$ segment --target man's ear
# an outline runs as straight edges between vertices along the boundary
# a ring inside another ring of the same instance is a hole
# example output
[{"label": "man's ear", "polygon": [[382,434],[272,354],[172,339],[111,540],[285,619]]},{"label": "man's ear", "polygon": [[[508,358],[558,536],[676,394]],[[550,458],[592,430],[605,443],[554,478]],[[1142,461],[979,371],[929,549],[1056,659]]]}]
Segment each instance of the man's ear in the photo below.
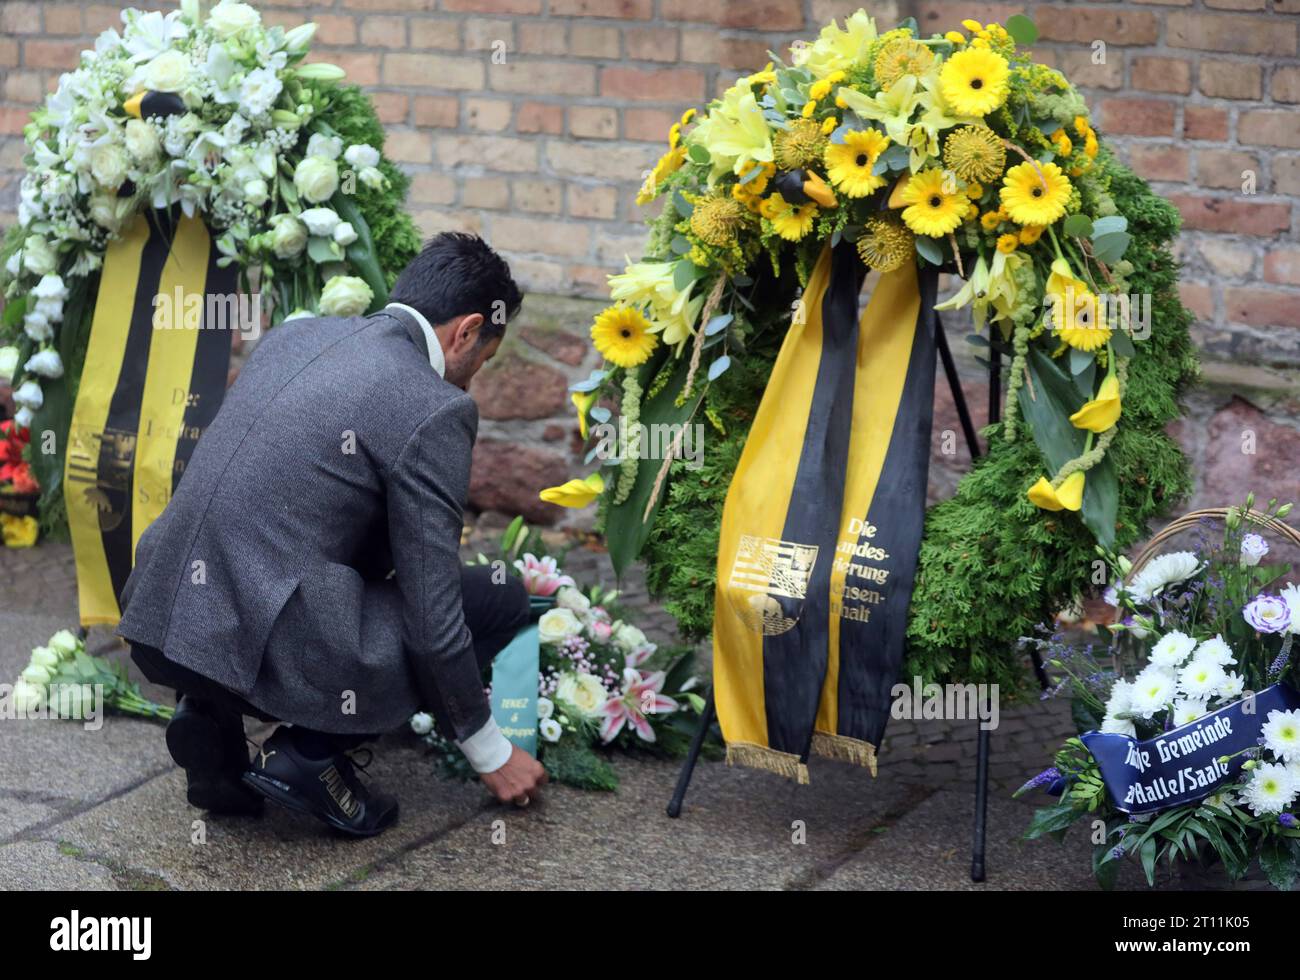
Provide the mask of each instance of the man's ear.
[{"label": "man's ear", "polygon": [[460,318],[453,331],[450,347],[451,351],[459,354],[463,354],[474,348],[478,343],[484,319],[481,313],[471,313]]}]

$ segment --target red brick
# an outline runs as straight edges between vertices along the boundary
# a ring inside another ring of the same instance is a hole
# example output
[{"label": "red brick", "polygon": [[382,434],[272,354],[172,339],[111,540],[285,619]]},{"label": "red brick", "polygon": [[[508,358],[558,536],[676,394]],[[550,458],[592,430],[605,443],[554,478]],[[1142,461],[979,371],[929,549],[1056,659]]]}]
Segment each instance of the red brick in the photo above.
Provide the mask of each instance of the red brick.
[{"label": "red brick", "polygon": [[1211,141],[1226,141],[1228,136],[1228,114],[1226,110],[1212,107],[1188,105],[1184,107],[1184,136],[1189,139]]},{"label": "red brick", "polygon": [[480,90],[484,87],[485,75],[483,58],[475,57],[464,57],[396,52],[383,55],[383,78],[385,84],[424,87],[434,80],[439,88],[463,90]]},{"label": "red brick", "polygon": [[1275,290],[1261,289],[1257,287],[1229,287],[1224,289],[1224,312],[1226,320],[1256,326],[1283,326],[1300,327],[1300,294]]},{"label": "red brick", "polygon": [[1291,66],[1287,67],[1280,66],[1275,69],[1271,86],[1271,91],[1273,99],[1280,102],[1295,103],[1300,102],[1300,67]]},{"label": "red brick", "polygon": [[29,114],[27,110],[18,107],[0,106],[0,134],[17,135],[22,133],[23,128],[29,120]]},{"label": "red brick", "polygon": [[684,68],[660,69],[646,69],[623,67],[606,67],[600,72],[600,93],[602,97],[661,102],[701,102],[705,97],[705,81],[703,73],[697,70]]},{"label": "red brick", "polygon": [[1185,229],[1194,230],[1226,232],[1266,236],[1289,230],[1291,222],[1291,210],[1289,204],[1260,202],[1247,199],[1216,196],[1200,196],[1183,193],[1169,196],[1182,215]]},{"label": "red brick", "polygon": [[584,16],[647,20],[653,16],[653,0],[550,0],[549,16]]},{"label": "red brick", "polygon": [[1275,247],[1266,255],[1264,263],[1264,276],[1267,281],[1289,285],[1300,285],[1300,248],[1295,247],[1285,248]]},{"label": "red brick", "polygon": [[516,131],[523,133],[536,133],[559,134],[563,128],[563,106],[537,102],[525,102],[519,106],[516,116]]},{"label": "red brick", "polygon": [[1278,146],[1293,148],[1300,147],[1300,117],[1295,110],[1254,110],[1241,113],[1238,120],[1238,141],[1243,144]]},{"label": "red brick", "polygon": [[1213,294],[1210,285],[1183,280],[1179,284],[1179,294],[1181,303],[1200,320],[1208,321],[1213,320],[1214,312]]},{"label": "red brick", "polygon": [[371,95],[380,121],[385,124],[402,123],[406,122],[409,108],[409,98],[405,94],[388,92],[376,92]]},{"label": "red brick", "polygon": [[414,100],[414,121],[416,126],[430,126],[448,128],[454,128],[458,125],[459,111],[459,101],[453,96],[416,96]]},{"label": "red brick", "polygon": [[1185,149],[1167,145],[1147,146],[1133,146],[1130,152],[1130,164],[1136,173],[1149,180],[1186,182],[1189,175],[1189,155]]},{"label": "red brick", "polygon": [[[1182,94],[1188,94],[1191,89],[1191,66],[1187,60],[1155,57],[1134,57],[1131,66],[1131,80],[1134,87],[1141,90]],[[1071,77],[1075,84],[1080,84],[1078,80]]]},{"label": "red brick", "polygon": [[528,54],[548,54],[553,55],[570,53],[566,36],[566,22],[548,22],[523,22],[518,25],[518,44],[520,52]]},{"label": "red brick", "polygon": [[1212,97],[1259,100],[1262,94],[1262,69],[1260,65],[1246,62],[1202,60],[1198,68],[1200,92]]},{"label": "red brick", "polygon": [[579,138],[615,139],[618,135],[618,117],[614,109],[606,106],[572,106],[569,110],[569,131],[572,136]]},{"label": "red brick", "polygon": [[1206,6],[1210,8],[1241,11],[1260,11],[1265,9],[1267,0],[1204,0]]},{"label": "red brick", "polygon": [[712,4],[695,0],[663,0],[660,15],[665,20],[705,21],[731,28],[748,28],[766,31],[792,30],[805,28],[802,5],[785,0],[716,0]]},{"label": "red brick", "polygon": [[618,59],[620,51],[620,29],[611,26],[576,23],[572,26],[569,43],[570,50],[563,53],[578,57]]},{"label": "red brick", "polygon": [[442,9],[447,11],[483,14],[538,14],[542,12],[542,0],[443,0]]},{"label": "red brick", "polygon": [[48,68],[68,71],[76,68],[79,63],[79,54],[86,46],[78,41],[55,41],[30,39],[23,42],[23,63],[29,67]]},{"label": "red brick", "polygon": [[662,142],[666,144],[670,128],[678,119],[678,114],[663,110],[635,108],[626,110],[623,117],[625,139],[652,142]]},{"label": "red brick", "polygon": [[400,16],[381,16],[371,15],[360,19],[360,36],[362,45],[369,47],[380,47],[401,49],[407,47],[407,20]]},{"label": "red brick", "polygon": [[1108,99],[1101,102],[1102,124],[1106,133],[1145,136],[1172,136],[1175,130],[1176,104],[1171,101],[1140,99]]},{"label": "red brick", "polygon": [[[1242,175],[1243,171],[1253,171],[1258,182],[1260,170],[1258,160],[1252,155],[1238,151],[1214,149],[1216,150],[1198,150],[1197,155],[1197,184],[1204,187],[1241,190],[1244,179]],[[1256,191],[1261,190],[1257,182]]]},{"label": "red brick", "polygon": [[80,35],[83,31],[81,10],[77,7],[72,5],[46,5],[44,13],[44,30],[46,34],[63,35]]},{"label": "red brick", "polygon": [[[317,31],[314,38],[314,43],[328,45],[345,45],[354,44],[357,39],[357,30],[356,23],[352,17],[329,14],[317,14],[311,18],[317,25]],[[300,24],[302,19],[296,18]]]},{"label": "red brick", "polygon": [[1043,40],[1089,43],[1095,40],[1102,40],[1108,45],[1122,46],[1155,44],[1159,31],[1159,23],[1155,13],[1112,9],[1101,7],[1039,7],[1033,16]]},{"label": "red brick", "polygon": [[492,89],[503,92],[543,95],[579,96],[595,95],[596,90],[596,68],[591,64],[568,61],[540,62],[508,62],[504,64],[492,64],[488,66],[487,76]]},{"label": "red brick", "polygon": [[1295,23],[1274,18],[1260,18],[1236,15],[1218,15],[1183,13],[1169,13],[1166,19],[1166,44],[1173,47],[1229,53],[1293,56],[1297,50],[1297,32]]},{"label": "red brick", "polygon": [[724,68],[739,71],[750,71],[765,64],[770,45],[763,40],[740,36],[725,36],[712,29],[683,29],[681,37],[681,60],[686,62],[714,64]]},{"label": "red brick", "polygon": [[380,58],[378,54],[338,51],[314,52],[307,61],[332,63],[343,69],[346,73],[348,83],[365,87],[378,85],[380,76]]},{"label": "red brick", "polygon": [[665,28],[651,27],[631,29],[624,32],[624,39],[627,57],[633,60],[645,60],[670,62],[678,60],[679,32],[676,28]]},{"label": "red brick", "polygon": [[459,20],[440,19],[434,20],[412,18],[410,22],[411,47],[415,49],[450,50],[459,50],[461,46],[461,25]]},{"label": "red brick", "polygon": [[1285,155],[1279,154],[1273,156],[1271,169],[1276,192],[1300,198],[1300,155]]},{"label": "red brick", "polygon": [[14,2],[8,0],[0,9],[0,33],[9,34],[41,34],[40,5],[29,2]]},{"label": "red brick", "polygon": [[[87,35],[95,36],[107,29],[116,29],[120,31],[123,26],[121,7],[105,4],[93,4],[83,7],[83,29]],[[141,5],[146,7],[150,5]]]}]

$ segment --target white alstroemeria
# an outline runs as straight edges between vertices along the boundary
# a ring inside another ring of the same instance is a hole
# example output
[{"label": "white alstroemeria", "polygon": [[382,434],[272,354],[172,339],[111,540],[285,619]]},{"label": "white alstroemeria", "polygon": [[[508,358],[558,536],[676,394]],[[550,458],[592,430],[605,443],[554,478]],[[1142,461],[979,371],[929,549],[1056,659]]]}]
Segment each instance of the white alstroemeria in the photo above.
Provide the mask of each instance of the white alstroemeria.
[{"label": "white alstroemeria", "polygon": [[1255,766],[1241,791],[1241,801],[1258,816],[1280,813],[1296,798],[1298,786],[1295,774],[1286,766],[1279,764],[1264,763]]},{"label": "white alstroemeria", "polygon": [[432,731],[434,723],[432,716],[424,712],[418,712],[409,718],[409,724],[413,732],[418,735],[425,735]]},{"label": "white alstroemeria", "polygon": [[1200,571],[1202,566],[1194,553],[1185,551],[1165,554],[1154,559],[1133,576],[1127,587],[1138,601],[1145,602],[1159,594],[1168,586],[1184,581]]},{"label": "white alstroemeria", "polygon": [[250,72],[245,76],[240,89],[242,108],[251,115],[259,116],[271,110],[284,87],[274,71],[268,68],[259,68]]},{"label": "white alstroemeria", "polygon": [[1285,763],[1300,762],[1300,710],[1292,710],[1286,711],[1274,710],[1269,712],[1261,732],[1266,748]]},{"label": "white alstroemeria", "polygon": [[318,133],[314,133],[309,140],[306,152],[306,156],[316,156],[331,160],[338,160],[343,150],[343,141],[337,137],[331,137]]},{"label": "white alstroemeria", "polygon": [[1208,703],[1206,699],[1196,699],[1186,698],[1175,701],[1172,708],[1173,723],[1175,727],[1186,725],[1205,715],[1207,711]]},{"label": "white alstroemeria", "polygon": [[1226,680],[1226,673],[1219,664],[1208,660],[1194,660],[1178,671],[1178,688],[1185,697],[1193,699],[1206,699],[1215,695]]},{"label": "white alstroemeria", "polygon": [[148,61],[172,48],[175,42],[187,36],[190,29],[181,19],[179,10],[165,15],[159,12],[140,13],[134,10],[129,10],[124,13],[125,26],[122,37],[122,45],[131,56],[134,63]]},{"label": "white alstroemeria", "polygon": [[33,412],[40,409],[44,403],[43,392],[38,382],[33,379],[27,379],[13,392],[12,397],[16,405],[31,409]]},{"label": "white alstroemeria", "polygon": [[1243,536],[1240,546],[1240,562],[1243,567],[1250,567],[1257,566],[1263,557],[1269,553],[1269,546],[1261,535],[1254,533],[1248,533]]},{"label": "white alstroemeria", "polygon": [[355,242],[359,237],[353,225],[349,222],[341,222],[335,226],[332,235],[333,240],[339,245],[345,247]]},{"label": "white alstroemeria", "polygon": [[1162,668],[1169,669],[1181,666],[1193,652],[1197,645],[1196,640],[1186,634],[1179,631],[1172,631],[1160,639],[1153,647],[1150,656],[1150,662]]},{"label": "white alstroemeria", "polygon": [[44,349],[31,356],[24,365],[24,370],[39,376],[52,379],[61,377],[65,371],[59,353],[52,349]]},{"label": "white alstroemeria", "polygon": [[302,211],[299,215],[299,219],[304,223],[311,235],[327,237],[332,235],[340,220],[338,214],[332,209],[325,207],[317,207]]},{"label": "white alstroemeria", "polygon": [[376,167],[380,161],[380,154],[378,150],[367,144],[353,144],[347,148],[343,155],[344,160],[353,167],[360,169],[370,167]]},{"label": "white alstroemeria", "polygon": [[1135,678],[1131,697],[1130,712],[1140,718],[1149,720],[1158,712],[1168,708],[1172,702],[1177,690],[1177,680],[1172,672],[1154,665],[1149,665]]},{"label": "white alstroemeria", "polygon": [[555,743],[559,741],[563,733],[563,730],[559,723],[553,718],[545,718],[539,720],[538,728],[540,734],[545,741],[551,743]]}]

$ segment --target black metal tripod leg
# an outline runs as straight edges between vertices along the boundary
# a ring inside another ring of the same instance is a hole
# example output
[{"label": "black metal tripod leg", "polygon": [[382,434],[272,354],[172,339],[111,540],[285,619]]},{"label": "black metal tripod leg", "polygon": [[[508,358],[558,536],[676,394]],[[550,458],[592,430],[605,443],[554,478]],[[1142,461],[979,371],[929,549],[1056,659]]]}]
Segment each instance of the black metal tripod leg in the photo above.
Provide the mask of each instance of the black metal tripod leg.
[{"label": "black metal tripod leg", "polygon": [[983,727],[983,722],[978,722],[981,726],[978,734],[974,832],[971,874],[971,881],[982,883],[985,879],[986,824],[987,813],[988,771],[990,744],[990,731]]},{"label": "black metal tripod leg", "polygon": [[715,717],[715,704],[713,690],[710,688],[700,719],[700,723],[680,772],[675,789],[666,811],[669,818],[677,818],[680,814],[686,792],[692,777],[702,746]]},{"label": "black metal tripod leg", "polygon": [[980,457],[981,451],[954,361],[941,320],[936,313],[935,328],[936,345],[950,388],[956,409],[972,460]]}]

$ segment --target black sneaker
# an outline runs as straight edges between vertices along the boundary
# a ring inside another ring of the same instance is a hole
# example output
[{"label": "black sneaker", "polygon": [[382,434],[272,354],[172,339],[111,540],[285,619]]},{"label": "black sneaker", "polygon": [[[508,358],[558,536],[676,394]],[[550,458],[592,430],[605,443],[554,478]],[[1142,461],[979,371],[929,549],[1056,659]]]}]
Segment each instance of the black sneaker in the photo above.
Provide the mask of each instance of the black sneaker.
[{"label": "black sneaker", "polygon": [[309,758],[295,745],[291,728],[282,725],[263,744],[243,778],[245,784],[268,799],[294,810],[312,815],[341,832],[358,837],[370,837],[378,834],[397,821],[399,804],[393,797],[369,791],[359,780],[353,760],[342,751],[323,759]]},{"label": "black sneaker", "polygon": [[190,804],[218,815],[259,816],[264,808],[263,799],[243,785],[241,778],[249,762],[242,721],[238,714],[185,695],[178,703],[175,713],[166,730],[166,743],[173,760],[187,772],[187,798]]}]

